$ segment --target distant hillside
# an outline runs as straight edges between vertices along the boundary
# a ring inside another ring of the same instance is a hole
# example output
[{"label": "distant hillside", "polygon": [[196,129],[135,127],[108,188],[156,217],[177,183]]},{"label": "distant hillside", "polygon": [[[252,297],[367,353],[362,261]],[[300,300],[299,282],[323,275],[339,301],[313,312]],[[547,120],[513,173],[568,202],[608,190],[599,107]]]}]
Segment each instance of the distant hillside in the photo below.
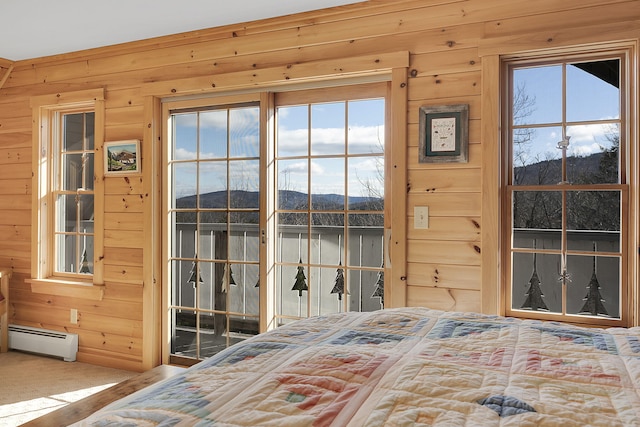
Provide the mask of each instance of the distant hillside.
[{"label": "distant hillside", "polygon": [[[561,176],[561,159],[553,159],[555,160],[543,161],[522,167],[516,167],[514,171],[517,184],[522,185],[551,184],[557,184]],[[572,156],[567,158],[567,177],[570,182],[585,182],[585,178],[593,177],[600,172],[600,166],[603,160],[604,153],[597,153],[591,155],[582,157]]]},{"label": "distant hillside", "polygon": [[[279,209],[307,209],[307,194],[295,191],[283,190],[279,192]],[[344,209],[344,196],[336,194],[312,194],[312,208],[317,209],[329,210]],[[259,193],[240,190],[235,190],[230,193],[234,208],[257,208],[259,201]],[[217,191],[200,195],[200,208],[223,208],[227,206],[227,191]],[[356,210],[367,209],[382,209],[383,205],[383,200],[378,198],[366,197],[349,197],[348,201],[350,209]],[[196,208],[196,195],[179,198],[176,202],[176,208]]]}]

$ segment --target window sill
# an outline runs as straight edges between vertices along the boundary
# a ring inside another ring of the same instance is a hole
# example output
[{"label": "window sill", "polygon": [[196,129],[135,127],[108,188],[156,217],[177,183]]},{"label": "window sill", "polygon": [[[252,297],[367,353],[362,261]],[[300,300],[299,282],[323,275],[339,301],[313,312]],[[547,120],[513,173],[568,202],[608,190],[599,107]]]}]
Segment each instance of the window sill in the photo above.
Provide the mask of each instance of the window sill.
[{"label": "window sill", "polygon": [[26,279],[25,282],[31,284],[31,291],[34,293],[68,297],[99,301],[103,300],[104,292],[104,285],[95,285],[91,282],[69,281],[49,279]]}]

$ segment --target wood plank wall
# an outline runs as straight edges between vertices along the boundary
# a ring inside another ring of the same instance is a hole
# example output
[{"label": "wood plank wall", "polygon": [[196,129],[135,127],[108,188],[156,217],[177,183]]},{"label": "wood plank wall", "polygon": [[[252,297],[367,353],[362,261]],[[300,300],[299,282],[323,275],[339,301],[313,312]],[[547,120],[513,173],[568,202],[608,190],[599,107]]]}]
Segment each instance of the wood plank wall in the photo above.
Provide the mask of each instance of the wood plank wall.
[{"label": "wood plank wall", "polygon": [[[496,140],[483,140],[486,129],[497,128],[497,122],[482,123],[483,90],[495,92],[497,82],[483,82],[483,59],[495,55],[620,40],[637,40],[640,36],[640,0],[372,0],[364,3],[85,51],[16,62],[0,61],[0,80],[10,71],[0,90],[0,266],[13,268],[11,322],[80,333],[80,361],[135,370],[150,369],[158,349],[143,348],[143,331],[154,331],[153,325],[143,326],[144,259],[144,237],[151,234],[144,216],[145,204],[157,204],[145,190],[144,177],[122,177],[105,179],[104,242],[104,299],[99,302],[32,292],[27,280],[31,267],[31,189],[32,114],[29,103],[31,96],[104,87],[106,107],[105,140],[142,139],[143,168],[154,166],[145,156],[152,142],[145,139],[145,85],[155,82],[267,68],[318,60],[405,51],[410,51],[407,146],[394,146],[393,150],[407,151],[407,260],[407,305],[420,305],[449,310],[495,311],[497,306],[482,307],[481,302],[498,293],[497,282],[482,285],[482,278],[497,279],[497,265],[482,265],[483,253],[497,252],[497,237],[481,241],[483,220],[495,223],[496,218],[482,218],[482,201],[486,200],[483,165],[497,165],[497,159],[483,159],[483,144],[496,144]],[[470,106],[470,161],[466,164],[423,165],[418,163],[418,111],[420,106],[467,102]],[[413,206],[430,206],[430,229],[413,231]],[[69,324],[69,308],[79,309],[79,325]]]}]

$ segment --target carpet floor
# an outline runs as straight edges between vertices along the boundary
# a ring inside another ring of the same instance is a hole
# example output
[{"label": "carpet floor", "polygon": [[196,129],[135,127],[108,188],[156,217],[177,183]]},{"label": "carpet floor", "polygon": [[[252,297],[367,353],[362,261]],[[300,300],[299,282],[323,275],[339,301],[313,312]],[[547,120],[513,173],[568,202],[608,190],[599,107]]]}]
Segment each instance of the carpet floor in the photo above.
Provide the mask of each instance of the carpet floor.
[{"label": "carpet floor", "polygon": [[15,351],[10,351],[6,353],[0,353],[0,427],[12,427],[17,426],[118,383],[136,375],[138,373],[123,370],[101,367],[79,362],[65,362],[59,359],[34,355]]}]

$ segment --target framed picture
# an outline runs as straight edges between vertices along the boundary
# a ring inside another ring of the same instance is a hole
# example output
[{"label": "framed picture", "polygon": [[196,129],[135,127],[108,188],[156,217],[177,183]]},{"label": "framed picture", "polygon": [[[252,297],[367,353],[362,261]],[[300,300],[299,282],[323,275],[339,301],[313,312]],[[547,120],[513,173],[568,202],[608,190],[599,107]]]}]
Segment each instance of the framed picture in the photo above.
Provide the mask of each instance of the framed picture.
[{"label": "framed picture", "polygon": [[125,141],[104,142],[104,170],[106,175],[117,174],[134,174],[140,172],[140,163],[139,159],[140,145],[140,140],[123,140]]},{"label": "framed picture", "polygon": [[455,162],[466,163],[468,159],[468,104],[459,104],[455,105],[433,106],[424,106],[420,108],[419,131],[419,163],[448,163]]}]

